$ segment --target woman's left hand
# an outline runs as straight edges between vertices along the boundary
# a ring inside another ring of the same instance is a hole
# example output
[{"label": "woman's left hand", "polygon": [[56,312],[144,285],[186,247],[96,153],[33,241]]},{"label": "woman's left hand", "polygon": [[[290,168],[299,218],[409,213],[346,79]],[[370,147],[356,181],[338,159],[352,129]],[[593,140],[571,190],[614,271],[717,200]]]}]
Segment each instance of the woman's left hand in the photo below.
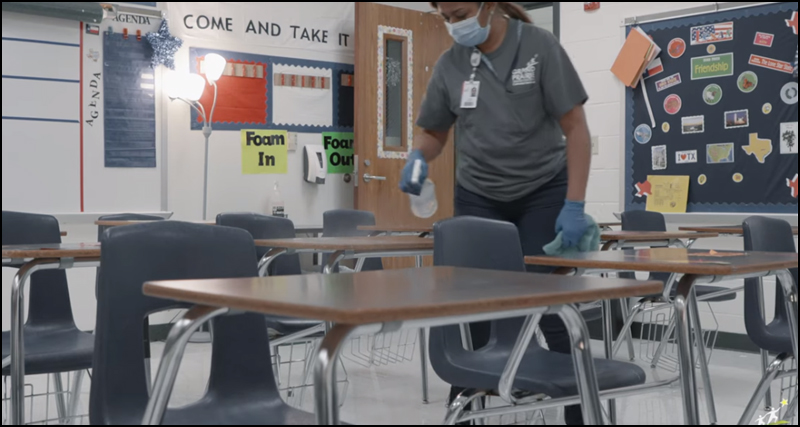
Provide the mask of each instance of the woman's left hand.
[{"label": "woman's left hand", "polygon": [[569,248],[578,247],[589,226],[586,219],[584,202],[578,202],[567,200],[556,222],[556,233],[563,233],[562,237],[563,241],[563,248]]}]

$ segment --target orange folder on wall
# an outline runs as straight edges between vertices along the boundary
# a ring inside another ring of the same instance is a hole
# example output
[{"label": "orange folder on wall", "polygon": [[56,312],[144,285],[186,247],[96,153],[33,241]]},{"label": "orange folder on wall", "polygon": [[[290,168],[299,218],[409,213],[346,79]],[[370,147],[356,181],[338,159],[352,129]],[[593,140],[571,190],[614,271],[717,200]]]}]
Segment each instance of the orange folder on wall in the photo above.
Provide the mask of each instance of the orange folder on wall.
[{"label": "orange folder on wall", "polygon": [[643,32],[637,28],[631,31],[616,60],[611,70],[614,75],[626,86],[635,88],[638,84],[639,80],[647,66],[657,55],[657,45]]}]

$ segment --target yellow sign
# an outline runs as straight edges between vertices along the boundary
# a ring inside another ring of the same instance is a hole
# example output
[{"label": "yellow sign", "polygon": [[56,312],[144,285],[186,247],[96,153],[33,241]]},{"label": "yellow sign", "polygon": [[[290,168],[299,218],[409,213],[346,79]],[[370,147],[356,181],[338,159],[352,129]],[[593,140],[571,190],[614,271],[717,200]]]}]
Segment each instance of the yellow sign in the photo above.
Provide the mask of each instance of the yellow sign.
[{"label": "yellow sign", "polygon": [[647,211],[666,213],[686,213],[688,200],[690,176],[649,176],[648,180],[651,184],[652,192],[647,201]]},{"label": "yellow sign", "polygon": [[241,130],[242,150],[242,173],[246,175],[261,174],[288,174],[288,149],[287,145],[288,135],[286,131],[264,130]]}]

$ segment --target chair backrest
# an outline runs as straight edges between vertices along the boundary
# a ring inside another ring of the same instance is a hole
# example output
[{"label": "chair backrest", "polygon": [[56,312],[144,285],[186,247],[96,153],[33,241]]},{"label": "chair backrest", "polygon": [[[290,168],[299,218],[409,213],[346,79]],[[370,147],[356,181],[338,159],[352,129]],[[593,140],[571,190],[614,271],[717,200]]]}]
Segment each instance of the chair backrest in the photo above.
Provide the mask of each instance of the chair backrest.
[{"label": "chair backrest", "polygon": [[[122,213],[124,214],[117,214],[102,216],[98,218],[98,221],[160,221],[164,220],[164,217],[139,214]],[[112,228],[111,226],[104,226],[100,225],[98,228],[98,234],[97,241],[102,243],[105,231]],[[97,289],[99,282],[100,272],[101,268],[98,268],[96,272],[96,280],[95,284],[96,292],[95,291],[97,297]]]},{"label": "chair backrest", "polygon": [[[29,303],[27,325],[32,326],[44,326],[60,329],[76,329],[73,316],[66,274],[64,270],[50,270],[34,273],[31,277],[28,287]],[[2,211],[2,245],[49,244],[61,244],[60,226],[57,220],[54,216]]]},{"label": "chair backrest", "polygon": [[[255,240],[284,239],[296,237],[294,223],[288,219],[251,213],[227,213],[218,215],[216,221],[217,225],[242,229],[248,231]],[[283,255],[276,259],[270,267],[269,276],[292,275],[302,274],[299,255]],[[257,262],[272,249],[267,247],[256,247]]]},{"label": "chair backrest", "polygon": [[[434,227],[434,265],[492,270],[526,272],[523,252],[517,228],[513,224],[472,217],[458,217],[437,223]],[[447,369],[451,356],[464,352],[459,325],[431,328],[429,349],[432,367],[438,372]],[[492,322],[492,331],[489,346],[513,346],[516,341],[524,319],[509,319]]]},{"label": "chair backrest", "polygon": [[[372,226],[376,225],[376,220],[374,214],[370,212],[354,210],[333,210],[323,213],[323,237],[361,237],[370,236],[369,232],[358,230],[359,226]],[[383,265],[381,259],[367,259],[363,266],[362,271],[368,271],[383,270]],[[323,264],[327,262],[327,256],[323,256]]]},{"label": "chair backrest", "polygon": [[[751,217],[744,221],[744,246],[746,251],[791,253],[796,251],[792,227],[787,221],[762,217]],[[768,332],[765,320],[761,313],[760,299],[764,296],[759,294],[759,279],[747,279],[745,283],[745,321],[747,333],[751,340],[761,348],[770,349],[775,347],[772,339],[774,335]],[[788,314],[786,310],[784,293],[781,286],[777,285],[775,291],[775,322],[788,322]],[[798,283],[798,269],[792,270],[795,287]]]},{"label": "chair backrest", "polygon": [[[102,216],[97,219],[100,221],[161,221],[165,218],[158,216],[146,215],[142,214],[122,213],[124,214],[117,214]],[[103,234],[107,229],[114,228],[107,226],[98,226],[98,242],[102,242]]]},{"label": "chair backrest", "polygon": [[[640,211],[627,211],[622,214],[622,231],[652,232],[664,232],[668,231],[664,215],[658,212]],[[666,284],[669,280],[671,275],[667,273],[650,273],[650,280],[660,281]],[[619,277],[626,278],[635,278],[634,273],[621,273]]]},{"label": "chair backrest", "polygon": [[[103,267],[100,279],[90,410],[91,423],[107,425],[124,423],[143,416],[148,400],[148,391],[145,379],[142,323],[147,315],[168,309],[185,308],[184,304],[143,296],[142,284],[151,280],[173,280],[256,277],[257,271],[253,239],[247,232],[231,228],[164,221],[109,229],[104,237],[101,263]],[[212,368],[207,397],[233,399],[243,393],[278,395],[271,366],[268,336],[263,316],[253,315],[221,317],[213,322]]]}]

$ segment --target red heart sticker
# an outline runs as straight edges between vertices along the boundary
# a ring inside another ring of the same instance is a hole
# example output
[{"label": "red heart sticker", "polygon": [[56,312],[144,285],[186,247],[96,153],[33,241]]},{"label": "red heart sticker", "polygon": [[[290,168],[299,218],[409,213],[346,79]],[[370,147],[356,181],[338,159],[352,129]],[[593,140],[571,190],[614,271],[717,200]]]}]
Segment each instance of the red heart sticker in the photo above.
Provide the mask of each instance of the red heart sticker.
[{"label": "red heart sticker", "polygon": [[688,155],[684,154],[682,156],[681,154],[681,159],[684,160],[686,160],[688,157]]}]

